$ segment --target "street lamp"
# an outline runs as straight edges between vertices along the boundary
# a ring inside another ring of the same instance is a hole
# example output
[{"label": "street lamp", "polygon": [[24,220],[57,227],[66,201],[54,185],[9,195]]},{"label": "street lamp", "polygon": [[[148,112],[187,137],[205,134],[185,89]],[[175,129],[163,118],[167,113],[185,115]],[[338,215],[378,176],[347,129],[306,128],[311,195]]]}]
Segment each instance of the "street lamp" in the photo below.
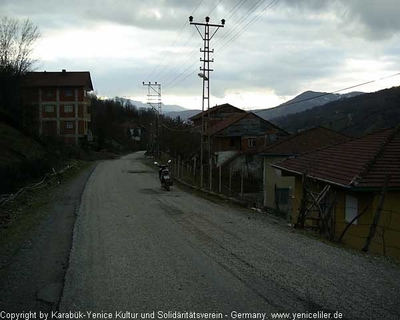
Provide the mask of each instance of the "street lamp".
[{"label": "street lamp", "polygon": [[201,73],[198,73],[198,75],[199,77],[204,79],[207,80],[208,80],[208,78],[205,74]]}]

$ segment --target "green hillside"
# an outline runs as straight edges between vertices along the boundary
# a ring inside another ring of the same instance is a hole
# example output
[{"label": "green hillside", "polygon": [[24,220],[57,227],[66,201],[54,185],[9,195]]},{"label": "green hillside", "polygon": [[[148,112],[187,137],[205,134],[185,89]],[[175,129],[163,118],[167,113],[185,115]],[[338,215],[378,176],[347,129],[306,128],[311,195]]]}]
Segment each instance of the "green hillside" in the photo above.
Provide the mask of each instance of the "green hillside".
[{"label": "green hillside", "polygon": [[388,127],[392,127],[400,123],[400,87],[395,87],[383,90],[329,103],[306,111],[282,117],[275,118],[270,121],[288,131],[292,132],[317,126],[323,126],[348,134],[355,135],[359,135]]}]

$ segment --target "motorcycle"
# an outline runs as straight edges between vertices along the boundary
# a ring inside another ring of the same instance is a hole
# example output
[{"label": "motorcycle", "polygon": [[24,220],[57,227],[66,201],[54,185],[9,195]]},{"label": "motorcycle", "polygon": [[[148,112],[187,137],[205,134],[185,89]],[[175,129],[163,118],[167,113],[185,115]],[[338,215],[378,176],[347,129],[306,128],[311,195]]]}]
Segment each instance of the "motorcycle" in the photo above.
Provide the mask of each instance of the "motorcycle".
[{"label": "motorcycle", "polygon": [[157,162],[155,162],[153,163],[159,167],[159,179],[161,183],[161,186],[167,191],[169,191],[171,185],[172,187],[173,183],[171,172],[169,170],[168,166],[171,162],[171,160],[170,160],[166,163],[168,164],[160,164]]}]

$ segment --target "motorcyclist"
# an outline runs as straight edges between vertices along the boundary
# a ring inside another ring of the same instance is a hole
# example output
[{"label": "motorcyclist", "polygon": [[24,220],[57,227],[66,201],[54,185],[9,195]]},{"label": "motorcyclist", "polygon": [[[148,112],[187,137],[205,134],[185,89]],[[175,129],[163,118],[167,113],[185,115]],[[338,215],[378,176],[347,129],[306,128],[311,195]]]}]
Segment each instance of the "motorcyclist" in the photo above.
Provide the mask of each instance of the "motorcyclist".
[{"label": "motorcyclist", "polygon": [[161,175],[163,170],[168,167],[167,165],[163,165],[159,164],[158,167],[159,165],[159,179],[161,182],[162,178],[161,180]]},{"label": "motorcyclist", "polygon": [[[171,164],[171,160],[170,160],[166,163],[168,164],[160,164],[157,162],[155,162],[156,166],[157,164],[159,168],[159,179],[162,184],[162,174],[163,170],[167,169],[168,171],[168,166],[170,162]],[[172,184],[172,178],[171,180],[171,186]]]}]

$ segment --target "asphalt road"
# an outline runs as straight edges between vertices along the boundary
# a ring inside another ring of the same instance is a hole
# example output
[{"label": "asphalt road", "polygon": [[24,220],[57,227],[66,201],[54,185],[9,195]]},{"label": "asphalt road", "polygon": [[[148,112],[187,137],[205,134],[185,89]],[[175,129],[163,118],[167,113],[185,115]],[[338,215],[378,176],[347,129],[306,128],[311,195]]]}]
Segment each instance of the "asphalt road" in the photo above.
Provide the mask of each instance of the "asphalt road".
[{"label": "asphalt road", "polygon": [[274,312],[319,312],[331,313],[332,318],[336,311],[343,315],[342,319],[400,319],[400,268],[369,256],[354,253],[299,234],[272,217],[228,204],[213,202],[191,194],[173,185],[169,193],[160,188],[157,172],[142,163],[143,153],[136,153],[117,160],[99,163],[89,179],[82,196],[74,231],[72,249],[60,306],[60,312],[100,312],[100,316],[110,311],[115,319],[118,312],[130,312],[129,317],[145,315],[159,317],[159,312],[220,312],[225,319],[235,318],[235,312],[243,312],[247,316],[254,313],[265,313],[269,319]]}]

